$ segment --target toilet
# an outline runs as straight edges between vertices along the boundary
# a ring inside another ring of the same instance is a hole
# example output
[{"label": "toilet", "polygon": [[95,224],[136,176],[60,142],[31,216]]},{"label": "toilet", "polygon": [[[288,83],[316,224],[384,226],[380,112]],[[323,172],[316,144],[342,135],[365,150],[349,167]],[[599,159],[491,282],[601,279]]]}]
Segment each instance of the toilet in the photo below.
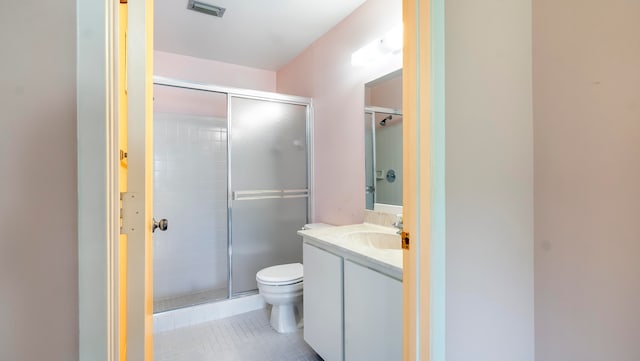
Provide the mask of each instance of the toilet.
[{"label": "toilet", "polygon": [[[270,322],[271,326],[279,333],[288,333],[296,331],[303,323],[302,311],[303,285],[303,265],[300,263],[291,263],[264,268],[256,273],[256,279],[259,292],[263,297],[265,302],[272,305],[271,311]],[[312,229],[330,227],[329,225],[318,223],[305,225],[302,229]]]},{"label": "toilet", "polygon": [[[270,320],[271,325],[278,333],[287,333],[296,331],[298,327],[298,323],[297,319],[302,319],[302,308],[301,308],[303,293],[303,266],[299,263],[292,263],[265,268],[258,272],[256,276],[259,292],[263,297],[265,302],[272,305]],[[299,315],[296,319],[296,314]]]}]

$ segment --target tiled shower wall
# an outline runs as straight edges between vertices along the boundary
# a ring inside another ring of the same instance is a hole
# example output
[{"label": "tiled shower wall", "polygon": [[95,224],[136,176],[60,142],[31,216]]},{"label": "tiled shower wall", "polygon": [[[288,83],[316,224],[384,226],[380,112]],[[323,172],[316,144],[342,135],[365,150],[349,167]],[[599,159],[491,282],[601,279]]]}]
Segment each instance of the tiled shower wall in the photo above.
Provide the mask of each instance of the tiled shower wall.
[{"label": "tiled shower wall", "polygon": [[226,290],[227,286],[227,124],[226,119],[155,112],[154,117],[154,217],[169,219],[169,226],[166,232],[153,233],[154,283],[154,298],[158,300],[211,290]]}]

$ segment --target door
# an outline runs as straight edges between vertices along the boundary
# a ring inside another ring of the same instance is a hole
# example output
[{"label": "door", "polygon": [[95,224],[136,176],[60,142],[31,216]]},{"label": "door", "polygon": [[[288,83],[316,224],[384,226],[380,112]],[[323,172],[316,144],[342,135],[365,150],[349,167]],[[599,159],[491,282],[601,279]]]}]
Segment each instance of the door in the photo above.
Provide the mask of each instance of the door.
[{"label": "door", "polygon": [[403,225],[410,242],[409,249],[403,250],[403,360],[445,361],[445,258],[444,159],[445,150],[444,143],[444,0],[403,0],[404,45],[403,56]]},{"label": "door", "polygon": [[307,179],[307,124],[308,106],[261,99],[248,98],[230,95],[229,110],[229,156],[230,222],[231,284],[232,296],[257,290],[255,276],[260,269],[275,265],[302,262],[302,243],[296,233],[307,221],[308,198]]},{"label": "door", "polygon": [[171,220],[170,229],[164,232],[153,233],[154,313],[158,313],[227,298],[228,294],[227,177],[227,94],[222,93],[154,84],[154,214]]},{"label": "door", "polygon": [[153,174],[152,158],[153,154],[153,123],[152,119],[153,97],[153,0],[128,2],[128,22],[126,51],[127,117],[127,192],[122,194],[123,204],[123,232],[127,233],[126,248],[126,353],[123,360],[152,360],[153,313],[152,266],[152,236],[153,216],[152,212]]},{"label": "door", "polygon": [[365,189],[366,209],[373,210],[376,202],[376,182],[375,171],[376,167],[375,154],[375,128],[374,124],[375,120],[375,113],[369,111],[365,111],[364,116],[365,138]]},{"label": "door", "polygon": [[[127,66],[126,52],[127,48],[128,10],[128,3],[119,3],[118,42],[118,151],[119,168],[118,179],[119,192],[127,192],[128,186],[128,160],[126,155],[128,154],[128,120],[127,83]],[[119,311],[118,332],[119,360],[126,360],[127,344],[127,256],[127,234],[120,232],[118,248],[118,307]]]}]

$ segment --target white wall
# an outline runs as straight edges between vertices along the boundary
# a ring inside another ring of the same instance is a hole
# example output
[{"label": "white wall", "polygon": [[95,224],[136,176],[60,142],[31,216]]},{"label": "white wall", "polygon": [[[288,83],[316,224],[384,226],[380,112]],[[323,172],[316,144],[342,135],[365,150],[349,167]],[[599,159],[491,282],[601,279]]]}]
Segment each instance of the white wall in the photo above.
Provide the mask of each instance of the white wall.
[{"label": "white wall", "polygon": [[76,0],[65,0],[50,2],[27,0],[18,2],[6,1],[0,2],[0,43],[2,47],[2,58],[0,96],[0,207],[0,342],[0,360],[73,360],[78,358],[78,301],[76,161],[76,40]]},{"label": "white wall", "polygon": [[446,52],[446,292],[446,361],[534,361],[533,248],[533,156],[531,68],[531,2],[527,0],[511,1],[490,0],[484,1],[460,0],[446,3]]},{"label": "white wall", "polygon": [[593,1],[565,0],[533,0],[533,27],[535,158],[535,199],[536,359],[540,361],[593,360],[640,361],[640,65],[640,2],[625,0]]}]

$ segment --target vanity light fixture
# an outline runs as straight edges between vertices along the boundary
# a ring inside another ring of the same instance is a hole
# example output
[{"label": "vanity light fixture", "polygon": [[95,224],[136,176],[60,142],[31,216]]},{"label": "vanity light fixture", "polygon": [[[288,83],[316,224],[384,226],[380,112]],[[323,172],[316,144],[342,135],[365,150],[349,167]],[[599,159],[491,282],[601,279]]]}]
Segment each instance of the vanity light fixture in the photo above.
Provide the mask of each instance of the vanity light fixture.
[{"label": "vanity light fixture", "polygon": [[226,10],[227,9],[214,5],[195,0],[189,0],[187,8],[195,11],[222,18]]},{"label": "vanity light fixture", "polygon": [[385,36],[370,43],[361,48],[352,54],[351,63],[354,66],[361,66],[371,64],[384,57],[390,54],[397,54],[403,49],[403,28],[401,24],[391,29]]}]

